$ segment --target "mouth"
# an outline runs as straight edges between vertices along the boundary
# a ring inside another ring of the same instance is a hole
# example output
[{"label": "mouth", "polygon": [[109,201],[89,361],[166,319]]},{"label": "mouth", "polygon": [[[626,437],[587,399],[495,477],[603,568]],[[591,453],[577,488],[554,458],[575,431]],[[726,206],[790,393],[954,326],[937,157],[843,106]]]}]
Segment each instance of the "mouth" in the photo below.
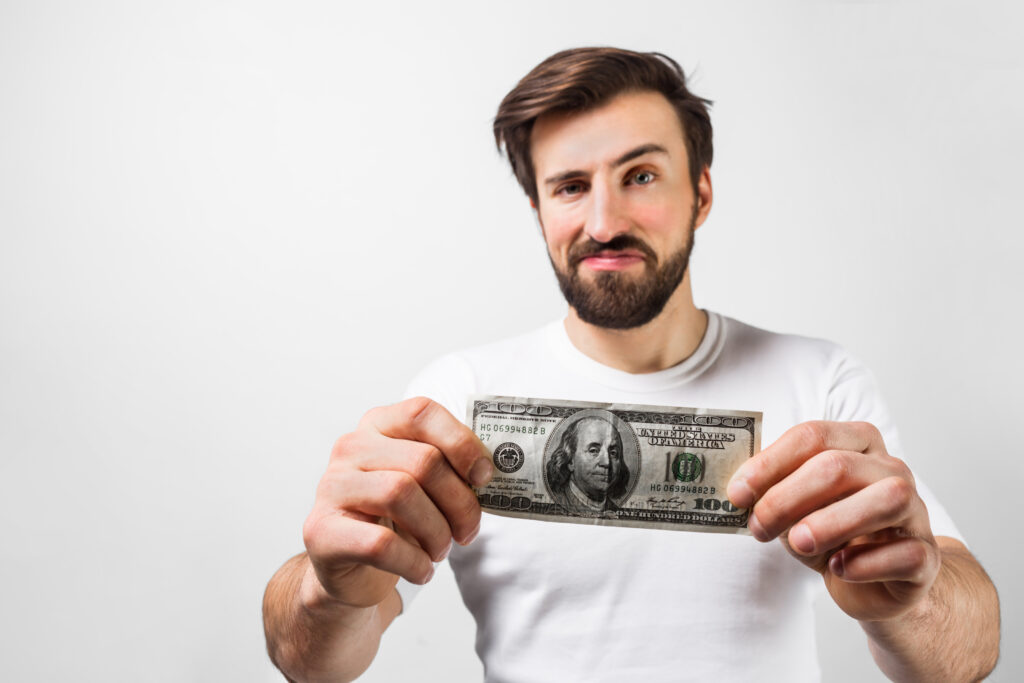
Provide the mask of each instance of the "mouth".
[{"label": "mouth", "polygon": [[622,250],[602,250],[579,259],[578,263],[594,271],[621,271],[638,264],[642,264],[645,260],[645,254],[638,250],[630,249]]}]

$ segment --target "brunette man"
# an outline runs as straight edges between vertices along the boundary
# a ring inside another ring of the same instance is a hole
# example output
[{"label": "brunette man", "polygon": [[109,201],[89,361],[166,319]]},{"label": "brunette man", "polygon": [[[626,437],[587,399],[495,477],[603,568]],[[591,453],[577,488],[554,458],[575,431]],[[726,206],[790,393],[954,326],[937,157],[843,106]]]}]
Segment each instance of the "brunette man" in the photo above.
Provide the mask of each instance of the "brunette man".
[{"label": "brunette man", "polygon": [[[489,682],[668,680],[815,680],[820,677],[813,647],[812,597],[822,589],[865,629],[873,656],[886,675],[898,680],[973,680],[987,675],[998,655],[998,603],[992,583],[961,541],[949,517],[904,463],[894,429],[867,371],[839,347],[829,342],[770,333],[694,306],[687,265],[695,231],[711,211],[711,127],[705,101],[689,92],[677,63],[663,56],[603,48],[562,51],[537,66],[503,99],[494,130],[538,216],[552,264],[570,308],[567,318],[510,340],[445,356],[426,369],[410,386],[410,400],[368,411],[355,431],[338,439],[303,532],[308,552],[289,560],[270,582],[265,599],[265,626],[272,660],[294,680],[351,680],[370,665],[383,632],[448,553],[464,600],[479,624],[477,646]],[[736,472],[727,492],[733,504],[752,508],[749,537],[547,523],[482,514],[469,485],[485,484],[493,471],[489,452],[458,419],[470,393],[661,405],[708,406],[763,411],[765,448]]]}]

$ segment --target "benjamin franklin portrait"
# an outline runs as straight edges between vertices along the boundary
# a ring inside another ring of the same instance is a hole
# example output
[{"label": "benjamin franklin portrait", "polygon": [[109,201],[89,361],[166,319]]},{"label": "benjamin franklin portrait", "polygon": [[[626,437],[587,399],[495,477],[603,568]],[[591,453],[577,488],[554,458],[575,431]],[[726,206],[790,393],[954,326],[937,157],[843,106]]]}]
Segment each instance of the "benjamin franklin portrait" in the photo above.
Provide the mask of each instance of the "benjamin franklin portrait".
[{"label": "benjamin franklin portrait", "polygon": [[545,477],[552,499],[571,516],[595,516],[618,510],[638,472],[638,450],[632,430],[621,420],[608,410],[584,410],[565,421],[561,427],[561,435],[553,435],[554,448],[545,453]]}]

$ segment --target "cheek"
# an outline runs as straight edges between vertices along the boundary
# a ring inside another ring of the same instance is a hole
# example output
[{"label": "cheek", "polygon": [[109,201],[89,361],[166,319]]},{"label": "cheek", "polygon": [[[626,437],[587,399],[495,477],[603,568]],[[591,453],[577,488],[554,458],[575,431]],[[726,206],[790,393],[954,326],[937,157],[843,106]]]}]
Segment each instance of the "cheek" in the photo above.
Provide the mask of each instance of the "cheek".
[{"label": "cheek", "polygon": [[635,221],[649,232],[658,232],[669,233],[678,229],[681,224],[686,223],[680,207],[661,202],[660,203],[642,204],[635,206],[632,212]]},{"label": "cheek", "polygon": [[561,211],[542,211],[538,214],[549,251],[556,254],[565,252],[578,236],[580,228],[580,221],[575,211],[565,210]]}]

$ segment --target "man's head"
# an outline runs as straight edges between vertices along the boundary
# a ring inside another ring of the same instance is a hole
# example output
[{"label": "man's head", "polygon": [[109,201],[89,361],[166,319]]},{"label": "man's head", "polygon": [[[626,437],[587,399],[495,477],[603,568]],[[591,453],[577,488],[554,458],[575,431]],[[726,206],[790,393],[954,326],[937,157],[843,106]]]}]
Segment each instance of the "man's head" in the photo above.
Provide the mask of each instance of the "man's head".
[{"label": "man's head", "polygon": [[642,326],[659,315],[685,276],[695,227],[703,222],[710,208],[711,127],[704,100],[689,93],[679,66],[667,57],[605,48],[587,48],[557,53],[530,72],[504,100],[495,120],[495,138],[505,147],[517,177],[536,208],[559,284],[571,307],[583,321],[605,328],[626,329]]},{"label": "man's head", "polygon": [[624,493],[630,474],[623,459],[622,441],[613,423],[599,417],[587,417],[577,421],[567,428],[558,447],[548,465],[548,479],[555,490],[563,490],[570,480],[592,500],[601,501],[607,496],[614,497]]},{"label": "man's head", "polygon": [[538,205],[538,191],[531,151],[531,133],[538,118],[551,114],[573,114],[595,109],[625,92],[659,92],[675,110],[685,136],[690,180],[694,189],[703,170],[711,165],[713,155],[712,128],[707,108],[711,102],[688,91],[684,72],[676,61],[660,53],[641,53],[609,47],[566,49],[549,57],[536,66],[504,97],[494,120],[493,129],[498,148],[504,148],[517,179],[532,202]]}]

